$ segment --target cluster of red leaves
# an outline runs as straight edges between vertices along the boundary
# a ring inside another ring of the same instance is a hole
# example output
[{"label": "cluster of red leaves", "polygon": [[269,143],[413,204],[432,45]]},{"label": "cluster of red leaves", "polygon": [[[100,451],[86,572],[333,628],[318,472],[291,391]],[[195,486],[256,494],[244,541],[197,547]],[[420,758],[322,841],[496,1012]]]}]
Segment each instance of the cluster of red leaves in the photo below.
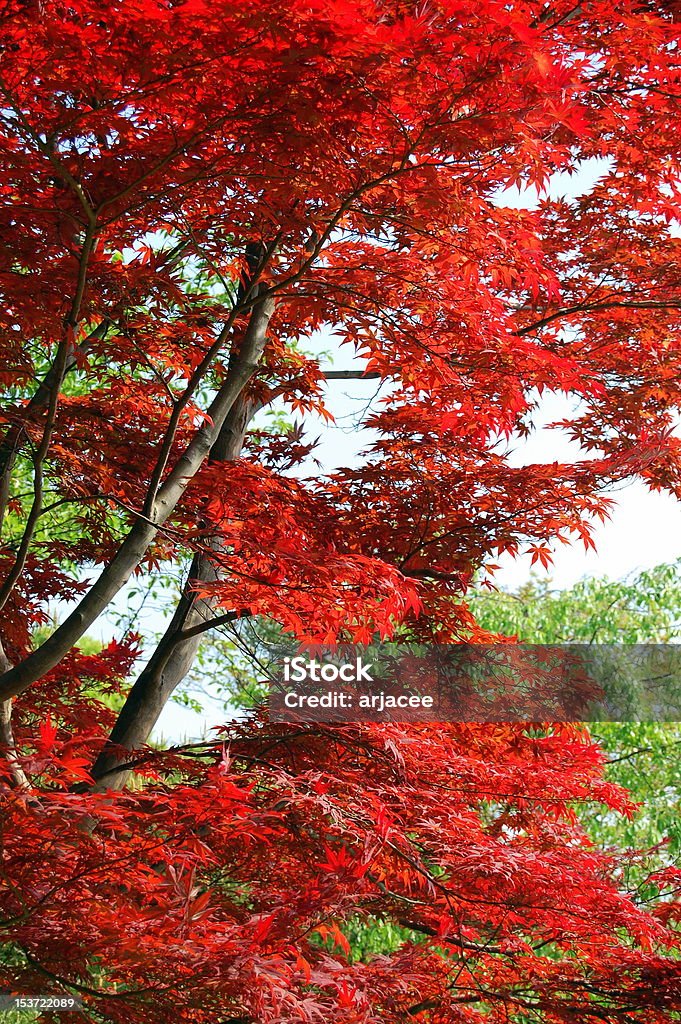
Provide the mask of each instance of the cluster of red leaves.
[{"label": "cluster of red leaves", "polygon": [[[224,731],[223,742],[174,752],[157,762],[145,788],[119,797],[74,795],[54,786],[74,752],[48,725],[25,767],[44,772],[43,790],[28,797],[16,793],[4,801],[2,929],[23,951],[2,973],[3,984],[41,989],[51,977],[81,993],[95,1020],[136,1021],[243,1019],[272,1024],[282,1021],[402,1022],[412,1018],[447,1024],[504,1024],[536,1017],[547,1024],[581,1020],[619,1021],[641,1011],[646,1024],[666,1024],[680,1008],[677,966],[663,951],[679,944],[668,919],[617,890],[614,863],[587,840],[572,809],[577,802],[600,801],[619,811],[628,809],[622,792],[602,781],[602,756],[584,733],[572,726],[532,729],[505,726],[371,727],[275,727],[258,720]],[[350,956],[347,931],[389,919],[404,929],[393,951],[358,962]],[[666,891],[679,884],[671,875],[657,882]],[[175,775],[172,786],[164,786],[159,770]]]},{"label": "cluster of red leaves", "polygon": [[[215,555],[215,563],[224,569],[223,578],[214,583],[201,583],[200,596],[216,595],[226,608],[246,608],[253,614],[268,614],[273,606],[279,607],[277,617],[286,630],[302,639],[310,639],[308,623],[315,622],[315,638],[333,642],[342,631],[353,636],[356,642],[369,642],[374,635],[389,636],[395,622],[420,609],[416,587],[382,559],[365,554],[354,533],[339,523],[337,509],[324,494],[316,495],[294,478],[280,477],[263,468],[240,462],[226,474],[223,466],[210,466],[199,475],[198,486],[212,495],[206,503],[204,531],[209,535],[217,534],[226,541],[226,549]],[[186,499],[190,509],[195,495],[190,489]]]}]

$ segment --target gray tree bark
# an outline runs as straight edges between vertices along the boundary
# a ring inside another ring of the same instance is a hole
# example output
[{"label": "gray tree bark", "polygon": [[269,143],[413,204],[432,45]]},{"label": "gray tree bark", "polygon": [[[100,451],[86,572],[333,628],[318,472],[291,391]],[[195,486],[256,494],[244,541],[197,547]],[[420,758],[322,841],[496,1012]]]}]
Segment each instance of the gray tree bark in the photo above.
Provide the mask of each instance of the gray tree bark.
[{"label": "gray tree bark", "polygon": [[[123,789],[130,774],[129,770],[119,767],[129,761],[124,752],[137,750],[146,744],[165,704],[189,671],[196,657],[203,633],[182,639],[182,632],[209,621],[214,617],[215,599],[197,597],[193,584],[217,581],[219,573],[209,555],[201,551],[194,556],[185,587],[172,619],[149,661],[135,682],[118,717],[108,742],[92,768],[95,791]],[[240,455],[249,423],[257,408],[254,402],[240,396],[231,409],[211,452],[210,462],[234,462]],[[220,538],[213,538],[208,544],[217,552],[221,550]]]}]

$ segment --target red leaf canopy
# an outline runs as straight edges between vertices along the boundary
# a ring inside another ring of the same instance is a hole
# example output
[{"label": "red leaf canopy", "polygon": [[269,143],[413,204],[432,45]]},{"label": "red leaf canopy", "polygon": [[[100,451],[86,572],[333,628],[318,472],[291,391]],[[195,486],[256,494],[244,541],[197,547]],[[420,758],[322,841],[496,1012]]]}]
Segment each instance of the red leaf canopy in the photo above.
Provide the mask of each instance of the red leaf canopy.
[{"label": "red leaf canopy", "polygon": [[[184,652],[209,615],[267,617],[303,640],[406,636],[446,641],[485,640],[464,603],[473,574],[500,553],[525,551],[545,566],[556,539],[590,541],[590,523],[608,512],[603,487],[634,477],[679,494],[679,312],[679,68],[677,3],[461,0],[308,0],[304,3],[183,0],[8,1],[0,27],[0,382],[4,395],[0,449],[0,703],[4,743],[0,889],[4,985],[26,992],[54,986],[83,995],[91,1020],[252,1024],[299,1021],[459,1024],[665,1024],[679,1014],[677,874],[671,869],[655,880],[655,898],[628,892],[616,862],[589,844],[573,809],[582,800],[622,809],[623,797],[602,781],[601,756],[580,728],[499,726],[275,728],[258,716],[225,732],[224,741],[164,755],[134,754],[150,733],[113,713],[133,671],[139,641],[129,635],[94,655],[76,645],[135,574],[185,575],[179,643]],[[329,389],[357,373],[380,389],[366,416],[369,451],[345,469],[316,471],[312,440]],[[574,462],[518,466],[509,448],[529,431],[544,394],[570,395],[573,413],[562,426],[582,450]],[[109,734],[146,775],[136,791],[103,794],[107,772],[95,758]],[[380,955],[355,960],[348,936],[366,923],[396,926]],[[44,630],[56,597],[74,609],[47,638]],[[264,412],[277,401],[301,420],[269,426]],[[591,181],[560,199],[556,173]],[[323,349],[338,345],[350,370],[329,370]],[[147,667],[164,702],[162,654]]]}]

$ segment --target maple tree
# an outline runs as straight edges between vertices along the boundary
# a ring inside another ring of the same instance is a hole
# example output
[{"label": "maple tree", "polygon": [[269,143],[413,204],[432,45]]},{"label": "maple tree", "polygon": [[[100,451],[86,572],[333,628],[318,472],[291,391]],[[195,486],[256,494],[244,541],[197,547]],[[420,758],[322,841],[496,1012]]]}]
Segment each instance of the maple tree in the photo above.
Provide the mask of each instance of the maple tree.
[{"label": "maple tree", "polygon": [[[678,157],[678,33],[676,3],[460,0],[310,0],[306,4],[139,0],[5,2],[0,33],[2,426],[0,481],[2,825],[2,983],[26,992],[52,985],[83,995],[91,1020],[272,1022],[289,1020],[659,1024],[679,1017],[678,870],[656,870],[642,902],[623,888],[616,861],[592,845],[575,816],[574,803],[593,800],[627,812],[626,796],[602,778],[603,754],[575,725],[272,726],[259,711],[207,743],[159,753],[145,747],[161,709],[190,669],[205,631],[247,617],[264,616],[302,641],[407,636],[440,642],[501,640],[477,626],[465,599],[474,572],[505,551],[547,564],[554,541],[591,543],[591,522],[608,513],[604,487],[635,476],[679,494],[679,442],[672,429],[679,400]],[[327,415],[326,392],[355,377],[375,380],[382,396],[364,419],[375,440],[359,465],[313,473],[305,428],[264,429],[259,413],[278,401],[304,422]],[[127,634],[89,654],[78,643],[131,579],[156,572],[182,574],[184,587],[159,643],[139,670],[140,638]],[[573,395],[575,414],[561,426],[582,448],[575,462],[517,466],[510,457],[510,439],[529,432],[543,392]],[[353,959],[343,928],[355,919],[397,922],[400,941],[376,957]],[[554,173],[596,165],[599,180],[579,198],[562,201],[546,190]],[[350,365],[334,371],[321,359],[324,331],[336,338]],[[70,603],[61,623],[45,633],[54,600]],[[527,209],[512,190],[538,197]]]}]

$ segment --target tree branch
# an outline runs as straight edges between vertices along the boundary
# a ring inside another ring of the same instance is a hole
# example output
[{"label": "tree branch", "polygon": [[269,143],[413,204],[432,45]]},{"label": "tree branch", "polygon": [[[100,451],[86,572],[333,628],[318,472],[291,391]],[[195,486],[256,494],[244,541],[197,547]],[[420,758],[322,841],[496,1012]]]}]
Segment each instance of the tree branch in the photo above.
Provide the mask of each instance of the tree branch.
[{"label": "tree branch", "polygon": [[50,395],[47,416],[40,444],[33,458],[34,472],[33,489],[34,495],[21,540],[13,565],[0,588],[0,611],[4,607],[23,571],[37,523],[42,510],[44,473],[43,467],[48,451],[55,425],[60,383],[63,378],[66,353],[66,342],[61,343],[56,364],[55,383]]},{"label": "tree branch", "polygon": [[118,551],[77,607],[44,643],[19,664],[0,676],[0,700],[18,695],[58,663],[105,609],[126,582],[207,457],[232,407],[255,370],[263,351],[269,322],[275,307],[274,299],[267,293],[256,300],[249,325],[238,353],[231,362],[228,375],[208,409],[206,421],[196,433],[159,489],[153,519],[136,521]]},{"label": "tree branch", "polygon": [[244,618],[250,617],[253,614],[247,609],[243,609],[238,611],[231,611],[220,615],[207,618],[193,626],[182,630],[177,634],[175,643],[182,642],[201,635],[208,631]]},{"label": "tree branch", "polygon": [[[207,351],[181,395],[175,402],[161,445],[148,487],[143,512],[148,516],[153,517],[160,484],[168,462],[183,410],[196,392],[212,363],[222,348],[239,314],[257,299],[259,292],[258,281],[279,240],[277,235],[275,242],[264,250],[262,257],[249,275],[245,288],[239,287],[232,309],[217,338]],[[245,251],[248,259],[249,246]]]},{"label": "tree branch", "polygon": [[330,370],[323,373],[324,380],[371,380],[380,379],[382,375],[378,372],[364,372],[360,370],[356,370],[334,371]]},{"label": "tree branch", "polygon": [[681,298],[673,301],[633,300],[605,300],[593,303],[578,304],[559,310],[540,319],[522,328],[517,329],[514,334],[519,337],[532,333],[553,322],[579,313],[587,313],[619,308],[644,309],[666,309],[681,308]]}]

